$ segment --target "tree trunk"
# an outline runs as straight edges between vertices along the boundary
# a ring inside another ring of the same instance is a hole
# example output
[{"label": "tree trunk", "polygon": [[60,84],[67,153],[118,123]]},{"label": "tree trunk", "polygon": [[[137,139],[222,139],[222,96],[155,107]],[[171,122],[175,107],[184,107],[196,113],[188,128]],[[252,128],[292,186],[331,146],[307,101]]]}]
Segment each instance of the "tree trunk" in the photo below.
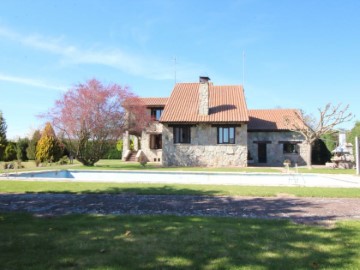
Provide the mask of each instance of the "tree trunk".
[{"label": "tree trunk", "polygon": [[312,169],[312,143],[309,143],[309,147],[306,158],[307,167],[309,170]]}]

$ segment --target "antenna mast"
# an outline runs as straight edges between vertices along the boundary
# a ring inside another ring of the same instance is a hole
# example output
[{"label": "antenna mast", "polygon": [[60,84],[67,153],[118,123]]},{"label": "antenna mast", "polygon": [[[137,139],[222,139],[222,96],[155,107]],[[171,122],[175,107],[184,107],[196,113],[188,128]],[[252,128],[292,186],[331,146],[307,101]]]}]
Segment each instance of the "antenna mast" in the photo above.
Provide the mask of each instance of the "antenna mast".
[{"label": "antenna mast", "polygon": [[243,89],[245,86],[245,51],[243,51],[243,75],[242,73],[243,77]]},{"label": "antenna mast", "polygon": [[176,75],[176,66],[177,62],[176,61],[176,57],[174,57],[174,84],[176,84],[176,78],[177,80]]}]

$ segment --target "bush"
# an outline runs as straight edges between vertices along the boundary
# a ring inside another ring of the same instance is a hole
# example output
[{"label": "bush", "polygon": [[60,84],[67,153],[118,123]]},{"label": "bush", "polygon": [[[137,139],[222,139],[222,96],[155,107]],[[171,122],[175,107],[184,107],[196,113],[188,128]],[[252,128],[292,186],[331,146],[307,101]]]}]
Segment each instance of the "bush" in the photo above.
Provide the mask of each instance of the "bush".
[{"label": "bush", "polygon": [[15,143],[9,142],[6,147],[5,149],[4,156],[4,160],[7,161],[12,161],[16,159],[17,154],[16,147]]},{"label": "bush", "polygon": [[69,156],[64,156],[60,158],[58,162],[59,165],[65,165],[70,163],[70,161],[68,157]]},{"label": "bush", "polygon": [[37,144],[36,149],[36,159],[41,161],[39,162],[55,162],[59,160],[59,159],[62,155],[62,150],[60,146],[60,144],[50,123],[47,123],[42,134],[40,139]]}]

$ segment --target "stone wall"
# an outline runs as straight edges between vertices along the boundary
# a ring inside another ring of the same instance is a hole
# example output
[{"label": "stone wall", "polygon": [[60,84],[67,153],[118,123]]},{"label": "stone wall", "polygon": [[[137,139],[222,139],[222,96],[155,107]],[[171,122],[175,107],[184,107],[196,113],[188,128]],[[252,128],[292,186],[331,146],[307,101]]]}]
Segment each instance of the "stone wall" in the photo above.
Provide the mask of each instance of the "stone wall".
[{"label": "stone wall", "polygon": [[199,115],[208,115],[209,113],[209,87],[208,82],[204,82],[199,84]]},{"label": "stone wall", "polygon": [[258,142],[267,142],[267,163],[264,163],[264,165],[271,166],[282,166],[285,159],[291,160],[292,165],[297,164],[300,166],[302,165],[306,165],[306,160],[307,154],[310,150],[309,145],[304,142],[298,144],[299,148],[299,153],[293,153],[287,154],[283,153],[283,143],[278,143],[286,141],[289,142],[293,141],[294,142],[303,141],[304,139],[302,135],[298,133],[294,132],[248,132],[248,148],[250,155],[253,159],[253,161],[256,165],[258,162]]},{"label": "stone wall", "polygon": [[162,162],[162,149],[150,149],[150,138],[151,134],[161,134],[163,130],[163,125],[157,122],[153,122],[150,126],[149,128],[142,132],[141,141],[141,150],[142,150],[145,157],[149,162]]},{"label": "stone wall", "polygon": [[213,167],[236,166],[244,167],[247,166],[247,124],[236,127],[235,134],[235,144],[217,144],[217,128],[206,124],[201,124],[191,127],[191,144],[173,144],[173,128],[166,125],[163,126],[163,166],[209,166]]}]

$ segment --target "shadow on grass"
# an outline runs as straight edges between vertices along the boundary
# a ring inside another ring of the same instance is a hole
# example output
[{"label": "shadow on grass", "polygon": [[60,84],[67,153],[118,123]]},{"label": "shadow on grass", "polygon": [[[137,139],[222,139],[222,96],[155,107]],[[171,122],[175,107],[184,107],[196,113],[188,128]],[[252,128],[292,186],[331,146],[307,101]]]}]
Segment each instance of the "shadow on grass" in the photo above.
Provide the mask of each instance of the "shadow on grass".
[{"label": "shadow on grass", "polygon": [[[344,216],[358,215],[353,209],[351,213],[344,213],[345,209],[335,209],[338,211],[323,211],[323,206],[309,200],[298,198],[277,198],[213,196],[216,191],[211,191],[203,192],[200,196],[198,190],[195,190],[196,195],[190,195],[191,190],[187,189],[173,191],[171,187],[162,187],[158,189],[154,188],[144,189],[143,194],[139,194],[139,188],[135,189],[133,194],[131,188],[121,189],[126,193],[118,194],[92,194],[88,192],[85,194],[48,193],[6,194],[0,194],[0,212],[28,212],[41,215],[49,216],[79,213],[84,214],[110,214],[155,215],[205,216],[236,217],[278,219],[290,219],[298,223],[311,224],[326,224]],[[151,194],[155,193],[158,195],[146,195],[147,191]],[[172,192],[176,192],[178,195],[168,195]],[[179,195],[182,191],[185,195]]]},{"label": "shadow on grass", "polygon": [[339,269],[355,269],[360,266],[357,258],[359,254],[357,247],[359,243],[359,224],[329,228],[297,225],[287,221],[277,221],[253,219],[243,219],[163,216],[109,216],[75,215],[41,218],[23,214],[0,214],[0,250],[0,263],[4,269],[61,269],[65,268],[76,269],[236,269],[320,269],[324,268]]}]

